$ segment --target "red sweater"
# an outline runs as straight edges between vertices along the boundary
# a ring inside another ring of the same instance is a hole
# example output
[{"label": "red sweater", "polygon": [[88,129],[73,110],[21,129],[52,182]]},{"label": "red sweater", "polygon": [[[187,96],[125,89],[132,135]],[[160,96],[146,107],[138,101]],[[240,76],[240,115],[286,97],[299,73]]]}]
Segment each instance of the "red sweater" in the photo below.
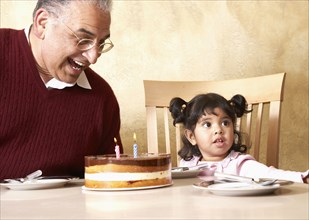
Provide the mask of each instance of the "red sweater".
[{"label": "red sweater", "polygon": [[92,70],[88,68],[85,72],[92,89],[90,90],[82,88],[77,85],[61,90],[55,89],[47,90],[36,68],[35,61],[23,30],[0,29],[0,179],[22,177],[40,168],[44,175],[71,175],[83,177],[84,171],[84,155],[115,154],[114,136],[116,137],[122,153],[123,151],[119,133],[120,127],[120,115],[118,102],[109,84]]}]

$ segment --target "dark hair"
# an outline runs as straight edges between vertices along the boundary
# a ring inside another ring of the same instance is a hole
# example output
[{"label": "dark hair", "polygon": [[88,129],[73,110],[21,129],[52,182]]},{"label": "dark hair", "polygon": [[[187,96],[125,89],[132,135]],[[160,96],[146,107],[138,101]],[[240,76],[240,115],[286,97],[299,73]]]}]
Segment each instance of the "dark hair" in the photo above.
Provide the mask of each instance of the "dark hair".
[{"label": "dark hair", "polygon": [[[237,117],[242,117],[244,113],[250,112],[253,110],[247,110],[247,105],[246,100],[243,96],[238,94],[232,97],[231,100],[227,100],[222,96],[218,94],[214,93],[208,93],[206,94],[202,94],[195,96],[192,100],[187,103],[186,101],[179,97],[173,98],[170,102],[169,109],[173,118],[173,124],[182,123],[185,129],[188,129],[194,132],[198,119],[204,115],[205,115],[205,111],[209,113],[213,114],[215,108],[219,108],[223,110],[231,119],[233,123],[234,127],[235,140],[229,151],[233,150],[244,153],[248,147],[242,144],[241,136],[240,132],[235,129],[236,125],[236,121]],[[201,156],[201,153],[198,147],[191,144],[183,134],[182,139],[184,144],[183,148],[177,154],[182,158],[186,160],[190,160],[194,156]]]},{"label": "dark hair", "polygon": [[61,12],[62,7],[66,6],[73,1],[87,1],[87,3],[93,4],[97,5],[100,9],[107,11],[111,11],[112,4],[112,0],[38,0],[35,8],[33,12],[33,20],[38,9],[43,8],[49,12],[55,15],[59,15]]}]

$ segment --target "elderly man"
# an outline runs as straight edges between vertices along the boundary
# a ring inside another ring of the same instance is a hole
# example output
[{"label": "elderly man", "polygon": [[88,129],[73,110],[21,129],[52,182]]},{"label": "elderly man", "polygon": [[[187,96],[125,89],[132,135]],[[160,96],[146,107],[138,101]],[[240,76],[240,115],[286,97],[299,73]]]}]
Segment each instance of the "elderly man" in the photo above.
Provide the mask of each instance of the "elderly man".
[{"label": "elderly man", "polygon": [[84,155],[113,154],[115,147],[114,139],[115,137],[122,153],[123,151],[120,135],[120,112],[117,100],[109,84],[90,68],[102,54],[112,49],[113,45],[110,39],[111,7],[111,0],[39,0],[33,13],[33,24],[24,30],[0,29],[0,156],[0,179],[24,176],[40,168],[44,175],[70,175],[83,177],[84,171]]}]

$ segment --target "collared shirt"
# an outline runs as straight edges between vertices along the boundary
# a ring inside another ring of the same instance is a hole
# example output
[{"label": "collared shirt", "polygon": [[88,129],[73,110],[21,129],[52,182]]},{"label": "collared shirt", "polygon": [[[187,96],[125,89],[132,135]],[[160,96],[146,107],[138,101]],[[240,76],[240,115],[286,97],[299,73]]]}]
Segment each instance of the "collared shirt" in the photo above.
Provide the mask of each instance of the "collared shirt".
[{"label": "collared shirt", "polygon": [[[84,71],[82,71],[82,72],[75,83],[69,83],[63,82],[55,78],[53,78],[45,84],[46,88],[65,89],[63,88],[70,87],[71,87],[75,85],[76,84],[81,87],[87,89],[91,89],[91,87],[88,80],[86,75]],[[29,43],[29,33],[31,26],[31,24],[29,27],[24,29],[26,37]]]}]

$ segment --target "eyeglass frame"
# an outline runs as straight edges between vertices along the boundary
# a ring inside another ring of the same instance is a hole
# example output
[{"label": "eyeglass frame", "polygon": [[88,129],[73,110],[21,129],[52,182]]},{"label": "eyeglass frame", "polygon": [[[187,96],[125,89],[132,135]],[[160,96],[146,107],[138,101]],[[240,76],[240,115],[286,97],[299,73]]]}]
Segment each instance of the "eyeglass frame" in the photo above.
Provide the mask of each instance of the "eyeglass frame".
[{"label": "eyeglass frame", "polygon": [[[79,49],[81,51],[86,51],[91,49],[96,45],[97,41],[95,38],[95,40],[86,38],[79,38],[71,28],[62,21],[60,22],[75,36],[78,41],[76,45],[77,49]],[[99,54],[105,53],[111,50],[114,46],[114,45],[110,38],[105,39],[105,41],[107,40],[110,42],[104,42],[97,47],[99,48],[103,46],[103,49],[100,49]],[[93,42],[93,44],[88,47],[90,48],[84,49],[79,48],[80,43],[84,41]],[[110,45],[110,47],[105,50],[104,51],[104,46],[106,45]]]}]

